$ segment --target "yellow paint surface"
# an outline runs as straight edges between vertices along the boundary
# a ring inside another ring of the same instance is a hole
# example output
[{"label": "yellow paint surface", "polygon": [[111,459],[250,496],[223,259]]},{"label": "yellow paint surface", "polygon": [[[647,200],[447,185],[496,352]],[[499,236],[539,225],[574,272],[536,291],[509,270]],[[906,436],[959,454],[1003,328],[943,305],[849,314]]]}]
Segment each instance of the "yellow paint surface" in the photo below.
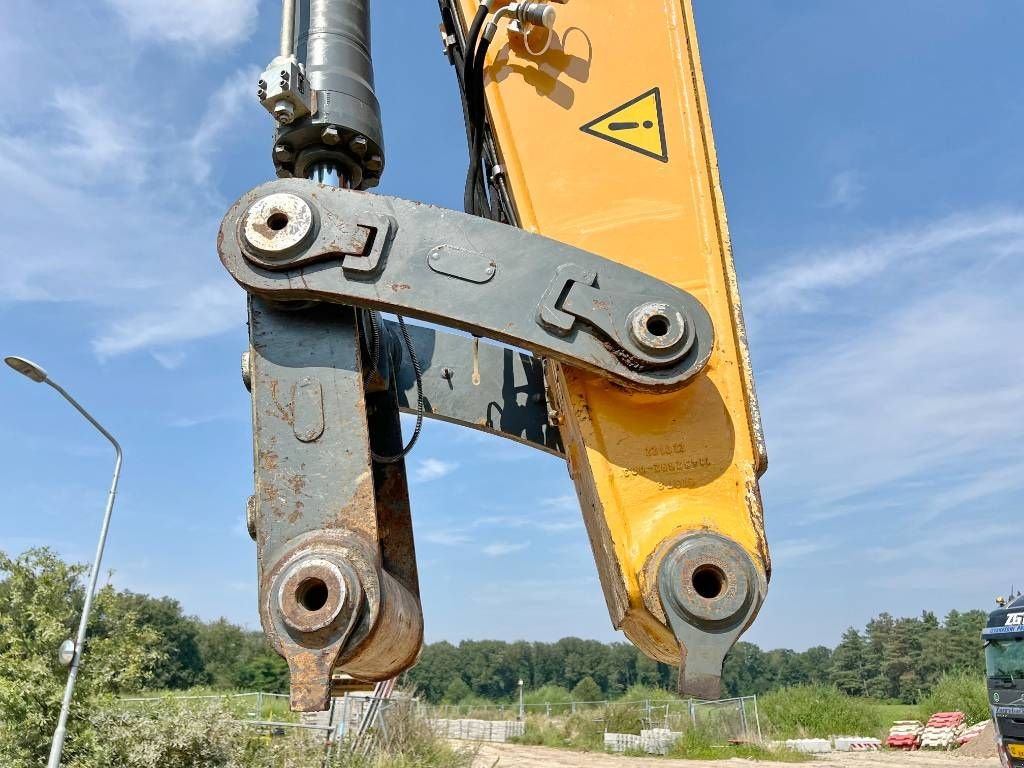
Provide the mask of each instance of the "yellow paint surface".
[{"label": "yellow paint surface", "polygon": [[[489,114],[522,226],[642,270],[692,293],[711,312],[717,340],[707,371],[682,390],[665,396],[627,392],[593,375],[554,365],[549,379],[561,414],[571,473],[576,484],[613,623],[648,654],[669,662],[678,661],[678,647],[668,628],[652,581],[653,556],[665,541],[687,530],[712,529],[739,542],[766,576],[770,569],[756,481],[766,465],[744,338],[712,137],[689,0],[572,0],[560,6],[550,49],[538,58],[501,30],[492,44],[485,73]],[[476,1],[461,0],[464,19],[475,10]]]}]

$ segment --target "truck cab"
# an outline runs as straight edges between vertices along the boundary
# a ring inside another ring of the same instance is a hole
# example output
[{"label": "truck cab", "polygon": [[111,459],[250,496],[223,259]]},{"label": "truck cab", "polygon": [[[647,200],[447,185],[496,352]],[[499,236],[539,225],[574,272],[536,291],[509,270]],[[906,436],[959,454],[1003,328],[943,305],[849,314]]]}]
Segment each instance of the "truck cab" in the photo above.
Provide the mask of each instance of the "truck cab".
[{"label": "truck cab", "polygon": [[996,729],[999,756],[1004,768],[1024,768],[1024,595],[1018,595],[990,614],[985,628],[982,633],[985,649],[987,688],[990,705]]}]

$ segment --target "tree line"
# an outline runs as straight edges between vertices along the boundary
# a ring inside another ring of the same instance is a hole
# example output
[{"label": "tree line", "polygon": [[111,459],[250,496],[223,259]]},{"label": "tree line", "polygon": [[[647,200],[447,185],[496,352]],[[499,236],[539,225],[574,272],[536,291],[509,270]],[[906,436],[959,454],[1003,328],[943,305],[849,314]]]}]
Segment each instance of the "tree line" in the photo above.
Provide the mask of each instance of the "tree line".
[{"label": "tree line", "polygon": [[[960,672],[983,676],[984,663],[980,632],[987,618],[983,610],[964,612],[951,611],[942,622],[930,611],[915,618],[896,618],[883,612],[861,631],[849,627],[835,649],[817,645],[801,652],[787,649],[763,650],[751,642],[739,642],[727,657],[723,671],[723,696],[759,694],[797,685],[833,685],[851,695],[915,703],[928,695],[944,674]],[[406,674],[422,696],[433,702],[457,703],[472,698],[507,701],[516,697],[520,678],[529,691],[547,687],[553,695],[559,692],[581,700],[618,697],[634,684],[674,690],[677,683],[677,669],[650,660],[630,644],[565,638],[553,643],[488,641],[439,642],[425,646],[418,664]]]},{"label": "tree line", "polygon": [[[848,629],[835,649],[819,645],[800,652],[787,649],[763,650],[753,643],[739,642],[726,659],[723,672],[723,696],[762,694],[781,688],[806,684],[832,684],[848,694],[915,703],[927,695],[944,673],[961,672],[982,676],[984,666],[980,635],[987,613],[974,610],[965,612],[952,611],[941,621],[931,611],[914,618],[896,618],[885,612],[869,622],[863,630]],[[573,696],[578,700],[614,698],[636,685],[675,690],[678,670],[649,659],[627,642],[606,643],[569,637],[553,643],[489,640],[426,644],[419,661],[403,678],[430,702],[460,702],[474,697],[494,701],[515,699],[521,678],[528,693],[547,687],[544,696]],[[145,660],[120,689],[179,690],[205,685],[220,690],[236,689],[287,692],[288,666],[269,646],[261,632],[248,630],[224,619],[205,621],[186,614],[177,600],[114,589],[108,585],[90,628],[91,647],[113,642],[130,626],[144,638]],[[48,615],[63,629],[52,638],[54,650],[63,638],[73,636],[84,597],[83,566],[66,564],[51,550],[37,548],[12,559],[0,553],[0,660],[18,651],[12,640],[13,617],[37,596],[45,603],[63,590],[68,596],[61,609],[43,603],[25,615]],[[10,627],[2,632],[5,617]]]}]

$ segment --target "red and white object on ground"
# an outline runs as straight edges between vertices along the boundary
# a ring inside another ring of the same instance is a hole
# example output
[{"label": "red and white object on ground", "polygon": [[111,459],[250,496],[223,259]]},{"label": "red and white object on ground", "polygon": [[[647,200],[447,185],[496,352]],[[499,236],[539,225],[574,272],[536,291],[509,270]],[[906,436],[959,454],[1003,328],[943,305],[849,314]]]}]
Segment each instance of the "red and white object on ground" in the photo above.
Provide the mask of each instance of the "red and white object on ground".
[{"label": "red and white object on ground", "polygon": [[878,751],[882,748],[882,743],[878,738],[858,736],[843,736],[834,738],[835,751],[846,752],[857,752]]},{"label": "red and white object on ground", "polygon": [[914,750],[920,748],[922,733],[926,727],[918,720],[903,720],[894,722],[886,740],[886,746],[893,749]]},{"label": "red and white object on ground", "polygon": [[957,745],[960,737],[966,729],[965,716],[963,712],[943,712],[932,715],[929,719],[921,738],[921,748],[951,749]]},{"label": "red and white object on ground", "polygon": [[989,720],[984,720],[966,729],[958,738],[958,744],[962,746],[962,745],[966,744],[979,736],[985,728],[991,721]]}]

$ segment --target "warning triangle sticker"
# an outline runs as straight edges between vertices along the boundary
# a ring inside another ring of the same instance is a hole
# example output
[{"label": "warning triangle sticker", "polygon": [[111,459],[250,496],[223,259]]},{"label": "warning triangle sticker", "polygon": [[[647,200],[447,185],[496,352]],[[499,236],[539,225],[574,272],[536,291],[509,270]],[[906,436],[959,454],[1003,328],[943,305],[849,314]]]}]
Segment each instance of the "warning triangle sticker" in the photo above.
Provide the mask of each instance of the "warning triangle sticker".
[{"label": "warning triangle sticker", "polygon": [[609,141],[618,145],[664,162],[668,160],[659,87],[655,87],[580,127],[583,132]]}]

